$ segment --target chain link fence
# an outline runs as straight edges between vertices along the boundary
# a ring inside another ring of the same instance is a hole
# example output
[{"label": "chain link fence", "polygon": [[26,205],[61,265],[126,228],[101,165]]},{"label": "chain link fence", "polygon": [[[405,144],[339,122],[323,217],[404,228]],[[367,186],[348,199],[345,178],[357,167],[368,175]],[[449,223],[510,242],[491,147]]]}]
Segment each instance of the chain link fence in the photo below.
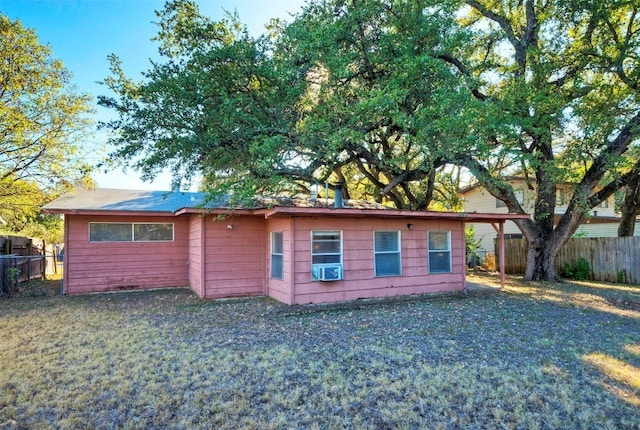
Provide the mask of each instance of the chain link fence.
[{"label": "chain link fence", "polygon": [[51,255],[44,256],[40,255],[32,256],[6,255],[0,255],[0,295],[5,296],[13,296],[18,290],[19,285],[38,279],[45,280],[48,274],[56,274],[59,270],[55,256]]}]

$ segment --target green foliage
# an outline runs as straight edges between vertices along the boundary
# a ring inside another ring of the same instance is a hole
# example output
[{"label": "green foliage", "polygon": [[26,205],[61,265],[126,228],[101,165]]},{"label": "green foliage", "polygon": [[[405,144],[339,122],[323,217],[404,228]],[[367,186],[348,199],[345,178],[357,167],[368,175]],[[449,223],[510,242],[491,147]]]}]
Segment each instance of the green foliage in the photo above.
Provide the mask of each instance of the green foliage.
[{"label": "green foliage", "polygon": [[584,229],[580,229],[574,233],[572,237],[573,238],[584,238],[588,236],[586,231],[582,230]]},{"label": "green foliage", "polygon": [[13,21],[0,13],[0,216],[4,221],[3,230],[16,234],[32,234],[60,242],[60,220],[54,228],[50,220],[39,215],[40,207],[75,184],[90,183],[89,173],[90,169],[83,160],[83,141],[91,124],[86,115],[92,112],[90,96],[83,94],[77,94],[70,83],[70,74],[59,61],[52,57],[52,51],[49,46],[40,44],[33,30],[24,28],[20,21]]},{"label": "green foliage", "polygon": [[472,225],[465,229],[466,259],[467,263],[474,267],[480,265],[482,258],[478,255],[476,251],[480,248],[480,245],[482,238],[475,240],[475,231]]},{"label": "green foliage", "polygon": [[619,283],[626,284],[627,282],[627,274],[625,269],[622,269],[618,271],[617,276],[617,282]]},{"label": "green foliage", "polygon": [[0,187],[0,216],[4,222],[1,226],[2,233],[41,238],[45,239],[49,243],[63,243],[63,226],[62,219],[56,215],[45,215],[40,212],[40,208],[57,196],[57,193],[44,193],[37,183],[31,181],[17,180],[7,180],[4,188]]},{"label": "green foliage", "polygon": [[64,243],[63,221],[61,217],[57,215],[40,215],[40,216],[26,224],[24,228],[17,232],[19,235],[44,239],[47,244],[60,244]]},{"label": "green foliage", "polygon": [[[263,37],[250,37],[234,14],[216,23],[201,15],[193,0],[173,0],[158,15],[162,61],[152,64],[141,83],[125,77],[119,59],[111,57],[112,73],[103,83],[115,95],[100,97],[100,104],[121,114],[119,118],[102,126],[114,132],[112,142],[118,148],[113,158],[135,166],[149,179],[167,167],[173,172],[176,186],[200,173],[205,188],[217,193],[232,193],[239,202],[258,192],[296,194],[326,181],[346,181],[347,192],[399,207],[424,210],[430,208],[456,209],[460,202],[450,197],[455,178],[443,165],[463,166],[513,213],[525,213],[507,179],[514,173],[526,176],[534,195],[532,219],[517,223],[531,246],[546,251],[530,253],[545,261],[528,261],[527,279],[555,279],[552,261],[562,244],[578,227],[585,213],[621,187],[633,182],[632,167],[637,163],[640,128],[639,15],[631,2],[558,0],[553,2],[491,1],[374,0],[363,2],[347,0],[309,1],[291,23],[274,22]],[[556,190],[559,183],[573,183],[573,192],[564,215],[555,223]]]},{"label": "green foliage", "polygon": [[[640,131],[640,101],[637,90],[640,84],[640,64],[637,60],[640,43],[640,18],[631,3],[606,0],[595,2],[556,1],[552,2],[478,2],[470,0],[460,22],[472,37],[456,51],[442,57],[467,78],[469,92],[478,102],[474,117],[475,123],[466,129],[468,134],[477,138],[465,152],[452,147],[455,155],[492,194],[504,201],[511,212],[523,212],[506,178],[514,172],[530,177],[535,191],[533,220],[518,223],[530,245],[547,251],[543,253],[532,253],[550,261],[528,261],[527,279],[553,279],[553,259],[564,242],[578,227],[584,214],[625,183],[633,180],[629,169],[638,159],[630,149],[638,146]],[[567,182],[574,184],[574,191],[564,214],[554,223],[556,185]]]},{"label": "green foliage", "polygon": [[[164,60],[151,66],[139,84],[125,77],[118,59],[112,56],[112,74],[103,81],[116,97],[100,97],[100,105],[119,111],[120,118],[101,126],[116,132],[112,142],[118,148],[114,157],[141,170],[145,177],[152,177],[165,168],[172,170],[176,186],[199,172],[206,188],[218,192],[231,192],[240,199],[260,191],[297,193],[308,189],[313,183],[347,179],[347,192],[400,206],[426,209],[434,194],[436,168],[443,164],[443,151],[456,137],[454,129],[445,130],[447,112],[458,112],[461,105],[457,82],[445,64],[435,58],[434,51],[451,44],[446,26],[453,22],[452,11],[443,10],[436,16],[424,15],[423,8],[402,2],[393,5],[394,13],[384,13],[385,2],[354,3],[352,12],[333,13],[339,3],[309,4],[290,26],[272,25],[270,35],[255,39],[244,33],[236,15],[215,23],[200,14],[194,2],[184,0],[169,2],[158,15],[160,31],[157,37]],[[450,188],[441,187],[444,202],[452,195]],[[444,203],[451,208],[458,203]]]},{"label": "green foliage", "polygon": [[579,280],[587,280],[591,279],[591,269],[588,261],[585,258],[581,257],[573,264],[565,263],[564,268],[565,275],[569,278]]},{"label": "green foliage", "polygon": [[465,232],[466,254],[469,255],[474,254],[479,247],[480,249],[480,245],[482,238],[475,240],[475,231],[472,225],[466,228],[465,228]]},{"label": "green foliage", "polygon": [[48,190],[54,189],[59,185],[66,185],[86,175],[88,167],[82,162],[80,142],[86,135],[87,127],[90,123],[86,115],[92,111],[89,95],[75,93],[70,83],[70,74],[59,60],[53,59],[51,47],[39,43],[34,31],[23,27],[20,21],[12,21],[0,13],[0,79],[2,83],[0,95],[0,180],[3,186],[0,192],[0,199],[12,194],[12,184],[20,180],[29,180]]}]

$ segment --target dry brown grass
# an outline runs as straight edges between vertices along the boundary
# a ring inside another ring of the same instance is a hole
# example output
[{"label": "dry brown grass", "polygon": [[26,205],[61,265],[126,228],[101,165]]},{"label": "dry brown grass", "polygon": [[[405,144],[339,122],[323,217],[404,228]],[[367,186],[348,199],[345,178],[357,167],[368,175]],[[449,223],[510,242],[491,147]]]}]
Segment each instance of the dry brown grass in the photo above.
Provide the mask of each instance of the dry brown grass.
[{"label": "dry brown grass", "polygon": [[437,429],[478,428],[537,429],[576,428],[631,429],[640,427],[640,321],[639,317],[640,288],[590,283],[545,284],[523,283],[509,277],[504,291],[472,292],[467,296],[443,295],[354,302],[346,304],[289,307],[265,298],[203,301],[184,289],[68,297],[37,293],[0,301],[0,428],[19,429],[42,428],[313,428],[433,428]]}]

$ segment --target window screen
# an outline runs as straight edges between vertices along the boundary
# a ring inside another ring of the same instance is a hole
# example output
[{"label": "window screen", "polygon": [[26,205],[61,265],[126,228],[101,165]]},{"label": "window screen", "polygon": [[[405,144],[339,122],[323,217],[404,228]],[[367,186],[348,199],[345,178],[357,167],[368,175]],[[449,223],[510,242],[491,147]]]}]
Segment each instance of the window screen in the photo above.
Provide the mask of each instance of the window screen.
[{"label": "window screen", "polygon": [[170,242],[174,240],[174,224],[170,223],[89,223],[89,240],[93,242],[152,242],[157,241]]},{"label": "window screen", "polygon": [[271,277],[278,279],[283,279],[283,232],[271,232]]},{"label": "window screen", "polygon": [[111,242],[130,242],[133,240],[132,231],[132,224],[128,223],[89,223],[90,237],[90,242],[100,242],[104,241]]},{"label": "window screen", "polygon": [[134,241],[173,241],[173,224],[151,224],[133,223],[134,237]]},{"label": "window screen", "polygon": [[312,264],[322,264],[341,263],[342,259],[342,250],[341,231],[312,231]]},{"label": "window screen", "polygon": [[450,231],[432,231],[428,233],[428,264],[430,273],[446,273],[451,272],[451,261],[450,238]]},{"label": "window screen", "polygon": [[391,276],[401,275],[400,233],[399,231],[374,231],[374,273],[376,277]]}]

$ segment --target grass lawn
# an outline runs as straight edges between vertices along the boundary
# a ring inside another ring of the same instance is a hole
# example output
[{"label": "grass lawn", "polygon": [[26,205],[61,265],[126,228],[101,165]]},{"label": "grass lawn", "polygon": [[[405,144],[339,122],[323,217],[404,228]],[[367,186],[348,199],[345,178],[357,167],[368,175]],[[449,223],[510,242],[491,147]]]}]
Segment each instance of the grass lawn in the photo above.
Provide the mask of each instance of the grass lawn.
[{"label": "grass lawn", "polygon": [[434,295],[333,305],[287,306],[266,298],[204,301],[184,289],[77,296],[54,296],[46,286],[9,299],[0,299],[0,428],[16,429],[77,428],[155,428],[340,429],[344,428],[515,429],[640,429],[640,287],[589,283],[522,283],[510,278],[507,287],[499,292],[478,291],[464,295]]}]

